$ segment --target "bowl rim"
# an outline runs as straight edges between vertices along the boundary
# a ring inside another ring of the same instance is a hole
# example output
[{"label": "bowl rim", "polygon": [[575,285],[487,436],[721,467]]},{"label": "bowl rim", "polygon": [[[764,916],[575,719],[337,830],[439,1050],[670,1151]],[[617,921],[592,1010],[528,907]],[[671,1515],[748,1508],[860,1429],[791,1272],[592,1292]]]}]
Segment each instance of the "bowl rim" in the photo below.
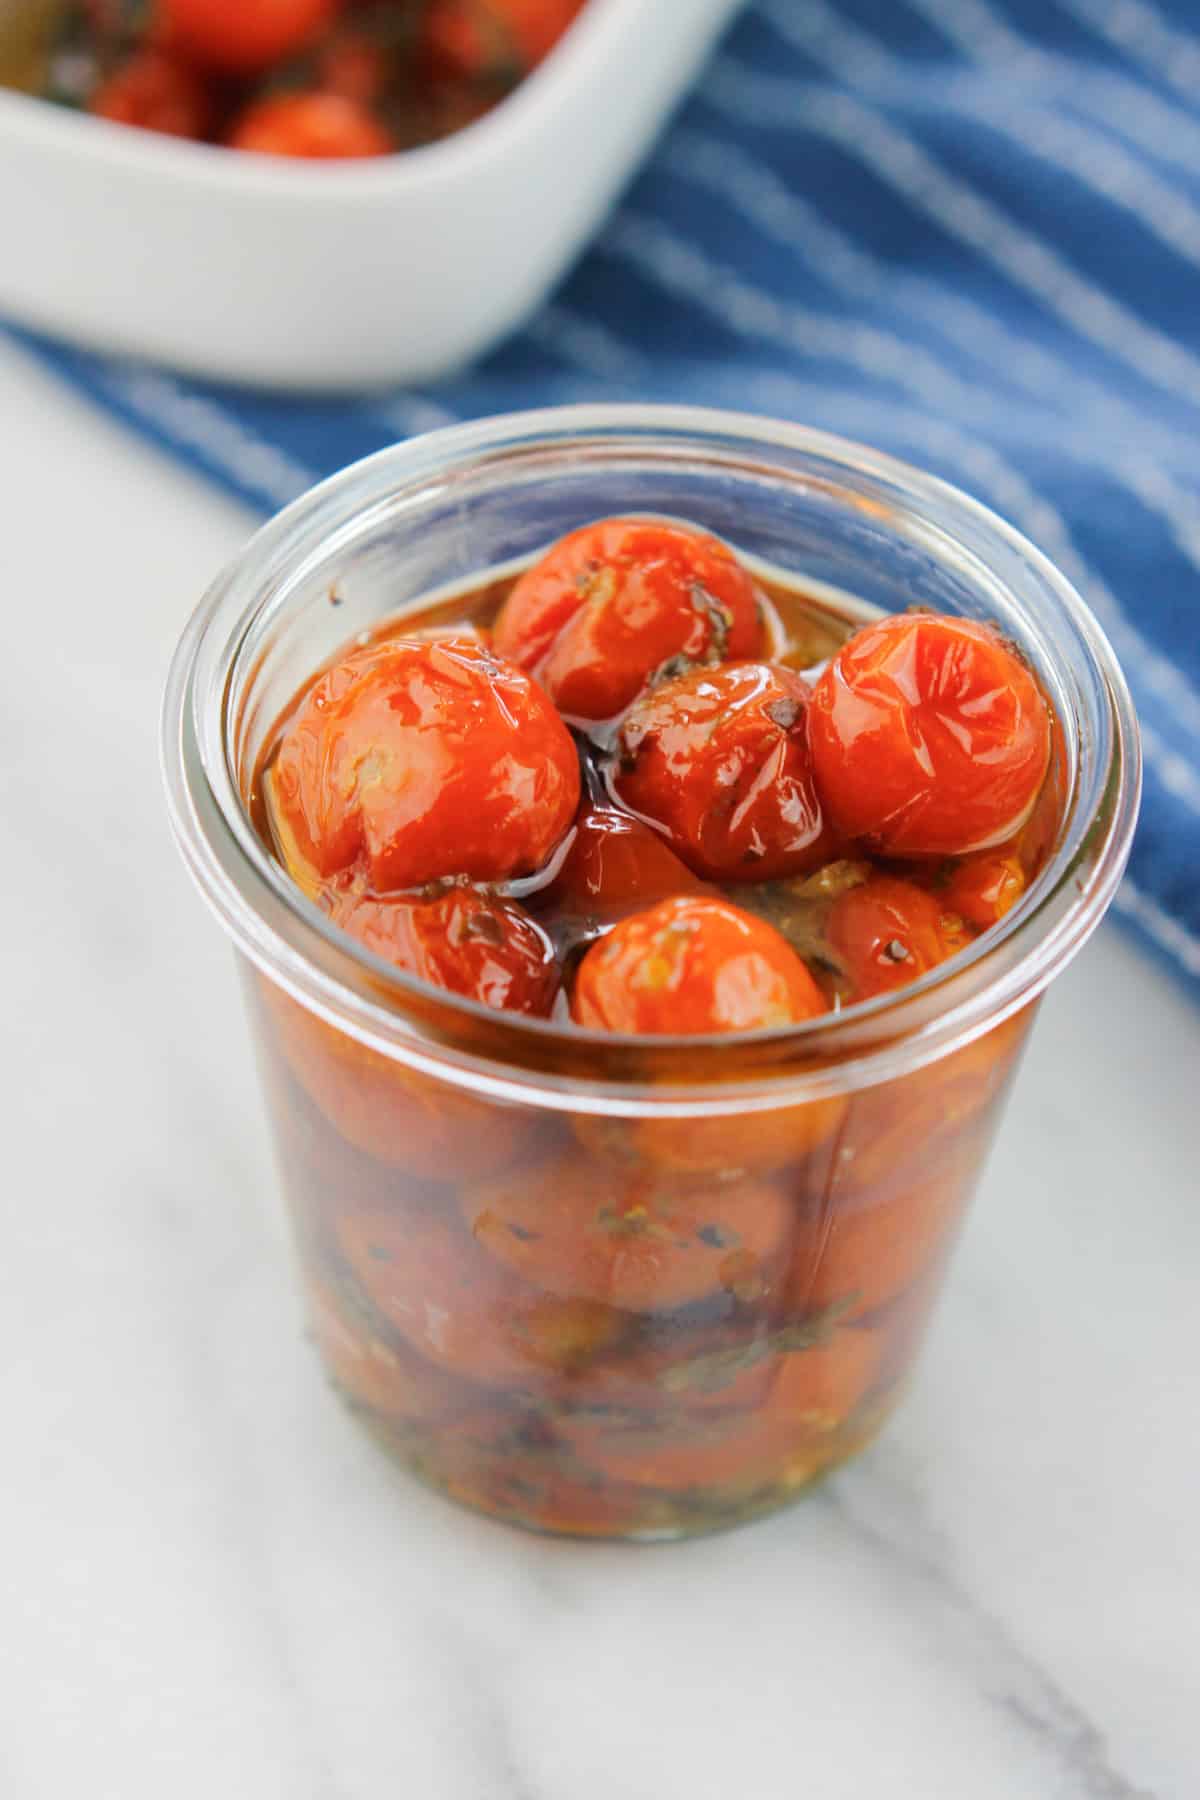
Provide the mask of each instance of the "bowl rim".
[{"label": "bowl rim", "polygon": [[[0,134],[20,135],[41,150],[76,151],[117,179],[126,174],[228,198],[310,204],[315,196],[332,197],[340,203],[419,194],[471,174],[481,159],[501,158],[540,133],[544,115],[590,89],[596,60],[615,58],[637,24],[644,0],[588,0],[553,49],[488,113],[442,139],[378,157],[320,162],[233,151],[224,145],[180,139],[102,119],[23,92],[0,87]],[[745,0],[703,0],[717,29],[730,22]],[[697,30],[710,26],[697,15]]]}]

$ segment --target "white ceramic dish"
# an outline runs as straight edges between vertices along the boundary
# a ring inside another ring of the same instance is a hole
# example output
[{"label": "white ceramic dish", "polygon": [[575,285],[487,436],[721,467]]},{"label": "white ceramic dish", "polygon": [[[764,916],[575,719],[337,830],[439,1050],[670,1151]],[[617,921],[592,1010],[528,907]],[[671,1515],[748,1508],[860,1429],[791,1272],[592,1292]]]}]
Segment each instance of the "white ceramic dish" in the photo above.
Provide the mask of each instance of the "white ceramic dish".
[{"label": "white ceramic dish", "polygon": [[238,154],[114,126],[14,93],[0,92],[0,310],[19,321],[94,347],[151,358],[195,373],[259,385],[314,388],[365,386],[444,373],[500,339],[528,316],[585,243],[742,0],[592,0],[548,60],[492,114],[444,142],[377,161],[323,166]]}]

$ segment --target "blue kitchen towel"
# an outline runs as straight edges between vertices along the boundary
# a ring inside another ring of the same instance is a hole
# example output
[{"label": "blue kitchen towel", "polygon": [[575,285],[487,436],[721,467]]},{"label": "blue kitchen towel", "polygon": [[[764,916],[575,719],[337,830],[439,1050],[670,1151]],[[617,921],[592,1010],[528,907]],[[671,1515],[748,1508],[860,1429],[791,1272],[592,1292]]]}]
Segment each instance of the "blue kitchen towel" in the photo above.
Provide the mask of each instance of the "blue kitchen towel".
[{"label": "blue kitchen towel", "polygon": [[404,435],[458,419],[537,404],[596,399],[686,400],[772,413],[873,442],[942,474],[1001,512],[1039,544],[1081,588],[1112,637],[1138,701],[1147,758],[1144,813],[1119,912],[1200,997],[1200,17],[1194,0],[756,0],[740,20],[592,250],[533,324],[479,365],[447,383],[366,399],[303,401],[236,393],[38,343],[46,359],[103,403],[258,506],[272,509],[337,467]]}]

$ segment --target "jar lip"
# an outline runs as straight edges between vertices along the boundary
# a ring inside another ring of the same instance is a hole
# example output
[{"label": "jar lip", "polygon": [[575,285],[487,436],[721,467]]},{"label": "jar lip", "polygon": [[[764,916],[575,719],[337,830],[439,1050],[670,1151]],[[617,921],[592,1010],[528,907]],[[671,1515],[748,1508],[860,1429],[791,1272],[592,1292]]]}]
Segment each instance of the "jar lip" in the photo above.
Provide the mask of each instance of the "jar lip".
[{"label": "jar lip", "polygon": [[[1033,1000],[1090,936],[1112,898],[1127,859],[1141,788],[1136,718],[1123,676],[1104,632],[1074,588],[1038,549],[983,504],[936,476],[841,436],[759,416],[698,407],[623,403],[542,408],[449,426],[377,452],[328,478],[267,522],[208,590],[190,620],[172,661],[163,707],[163,769],[174,836],[204,898],[249,960],[292,997],[371,1049],[437,1076],[505,1098],[605,1112],[659,1109],[681,1115],[764,1108],[886,1080],[971,1041]],[[1022,901],[977,943],[906,988],[800,1024],[725,1036],[636,1038],[490,1010],[397,970],[337,931],[267,854],[247,814],[229,751],[230,675],[251,627],[269,606],[279,583],[390,495],[399,481],[443,478],[487,455],[606,443],[636,454],[657,442],[702,466],[733,450],[799,453],[887,484],[910,503],[914,519],[939,506],[1017,556],[1051,593],[1062,627],[1072,629],[1104,693],[1109,741],[1092,816],[1075,819]],[[636,1059],[639,1074],[614,1082],[562,1072],[584,1051]],[[478,1054],[453,1043],[455,1024],[509,1039],[502,1054]],[[379,996],[381,988],[435,1016],[433,1036]],[[735,1081],[683,1067],[701,1056],[744,1065]]]}]

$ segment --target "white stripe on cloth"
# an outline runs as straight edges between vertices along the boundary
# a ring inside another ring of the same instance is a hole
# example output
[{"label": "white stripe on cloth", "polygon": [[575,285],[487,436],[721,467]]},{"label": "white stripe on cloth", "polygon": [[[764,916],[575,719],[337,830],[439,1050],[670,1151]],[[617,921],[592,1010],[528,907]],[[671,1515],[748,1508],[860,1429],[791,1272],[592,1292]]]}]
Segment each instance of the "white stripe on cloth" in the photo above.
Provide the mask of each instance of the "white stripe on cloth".
[{"label": "white stripe on cloth", "polygon": [[1139,926],[1171,959],[1175,961],[1193,978],[1200,978],[1200,941],[1126,876],[1114,897],[1114,908]]},{"label": "white stripe on cloth", "polygon": [[[1081,275],[1064,257],[962,179],[950,173],[931,155],[875,109],[849,94],[806,88],[801,95],[795,82],[757,74],[724,56],[709,75],[744,106],[744,115],[776,128],[824,135],[852,155],[958,239],[998,267],[1011,281],[1073,327],[1077,333],[1163,391],[1200,408],[1200,358]],[[799,25],[821,0],[807,0],[797,14],[784,13],[773,0],[764,10],[782,36],[822,57],[839,80],[852,84],[857,73],[849,52],[834,55],[823,41],[826,34]]]},{"label": "white stripe on cloth", "polygon": [[[804,260],[824,282],[855,301],[870,296],[897,304],[977,361],[990,377],[993,389],[1002,383],[1018,387],[1043,406],[1049,398],[1064,415],[1047,421],[1041,414],[1032,426],[1041,441],[1048,434],[1073,458],[1102,468],[1116,485],[1127,486],[1143,506],[1164,520],[1182,554],[1200,571],[1200,512],[1194,497],[1180,489],[1169,475],[1131,448],[1147,431],[1147,418],[1100,383],[1004,326],[994,315],[937,280],[912,276],[881,261],[818,213],[815,206],[786,186],[776,173],[734,145],[696,131],[678,130],[660,163],[677,177],[707,186],[762,232]],[[1162,444],[1191,470],[1196,464],[1195,439],[1169,431],[1161,434]],[[1105,457],[1098,447],[1108,441],[1119,447],[1119,461]],[[1087,399],[1100,416],[1088,421],[1080,402]]]},{"label": "white stripe on cloth", "polygon": [[1194,103],[1200,87],[1200,41],[1164,18],[1159,10],[1142,0],[1069,0],[1058,0],[1058,4],[1069,14]]},{"label": "white stripe on cloth", "polygon": [[[946,392],[967,395],[948,410],[966,418],[978,417],[990,398],[966,387],[906,342],[852,323],[847,325],[791,307],[709,259],[689,241],[680,238],[651,218],[623,212],[603,237],[602,247],[630,262],[651,280],[710,313],[726,328],[747,339],[764,338],[799,356],[821,355],[901,387],[943,412]],[[1145,689],[1158,695],[1193,736],[1200,734],[1200,698],[1178,668],[1146,642],[1126,618],[1113,594],[1084,563],[1060,514],[1024,484],[1022,478],[992,450],[993,468],[1006,470],[1010,502],[996,501],[999,512],[1017,518],[1011,498],[1016,495],[1027,516],[1036,502],[1038,519],[1024,528],[1087,594],[1121,656],[1137,667]]]},{"label": "white stripe on cloth", "polygon": [[240,488],[256,493],[278,506],[285,506],[312,486],[317,479],[315,472],[273,445],[257,437],[218,406],[200,396],[186,392],[172,376],[156,370],[113,363],[98,367],[97,380],[115,401],[176,442],[198,454]]},{"label": "white stripe on cloth", "polygon": [[1028,99],[1035,87],[1054,100],[1091,115],[1096,123],[1136,143],[1156,159],[1181,166],[1194,177],[1200,174],[1200,125],[1188,112],[1155,94],[1136,79],[1076,58],[1058,55],[1024,37],[985,0],[908,0],[908,4],[977,65],[1000,67],[1007,77],[1019,79]]}]

